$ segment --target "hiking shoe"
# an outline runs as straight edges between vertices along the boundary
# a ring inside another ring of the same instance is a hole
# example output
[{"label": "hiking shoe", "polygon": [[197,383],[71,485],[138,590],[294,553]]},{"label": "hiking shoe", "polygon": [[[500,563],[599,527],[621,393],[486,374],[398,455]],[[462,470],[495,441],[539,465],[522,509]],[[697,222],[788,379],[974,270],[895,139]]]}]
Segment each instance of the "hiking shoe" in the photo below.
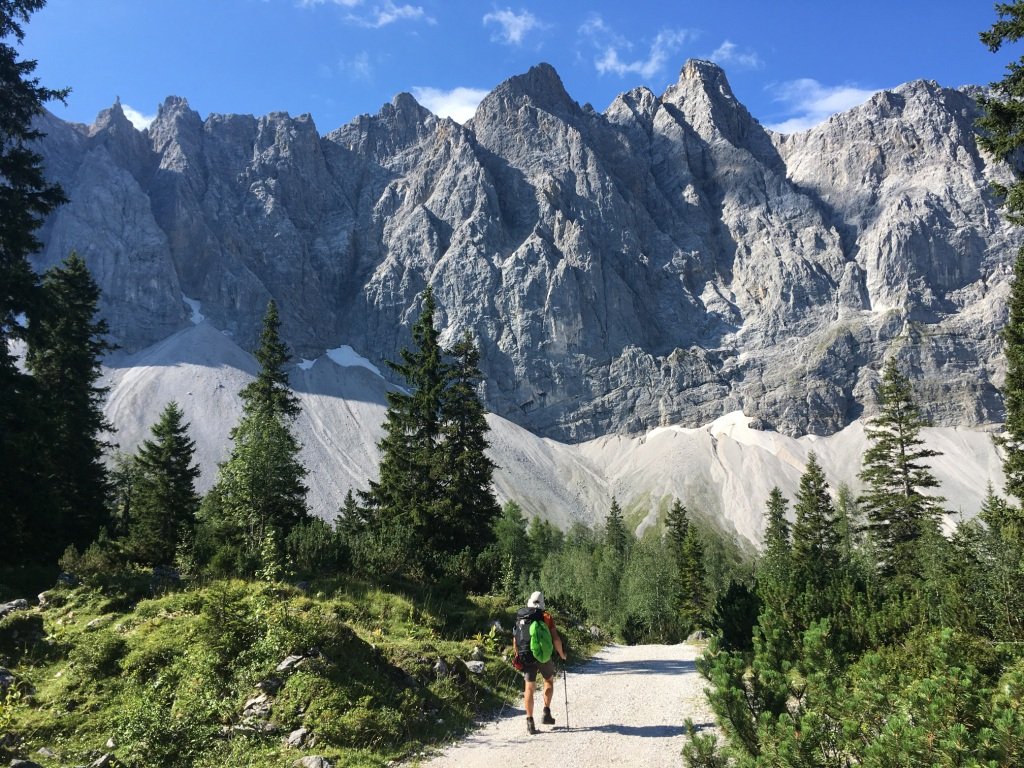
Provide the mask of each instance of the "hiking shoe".
[{"label": "hiking shoe", "polygon": [[554,725],[556,721],[552,715],[549,708],[545,708],[542,720],[542,723],[546,725]]},{"label": "hiking shoe", "polygon": [[536,735],[538,732],[535,726],[534,719],[531,717],[527,717],[527,730],[530,735]]}]

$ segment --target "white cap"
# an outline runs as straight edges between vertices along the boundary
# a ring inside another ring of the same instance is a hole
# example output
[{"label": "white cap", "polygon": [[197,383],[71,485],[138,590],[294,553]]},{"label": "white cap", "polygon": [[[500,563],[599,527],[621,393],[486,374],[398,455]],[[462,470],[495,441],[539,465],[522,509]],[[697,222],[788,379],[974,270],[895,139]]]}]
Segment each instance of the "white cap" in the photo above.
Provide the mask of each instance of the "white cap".
[{"label": "white cap", "polygon": [[530,597],[527,603],[528,607],[544,609],[545,606],[543,593],[540,591],[535,591]]}]

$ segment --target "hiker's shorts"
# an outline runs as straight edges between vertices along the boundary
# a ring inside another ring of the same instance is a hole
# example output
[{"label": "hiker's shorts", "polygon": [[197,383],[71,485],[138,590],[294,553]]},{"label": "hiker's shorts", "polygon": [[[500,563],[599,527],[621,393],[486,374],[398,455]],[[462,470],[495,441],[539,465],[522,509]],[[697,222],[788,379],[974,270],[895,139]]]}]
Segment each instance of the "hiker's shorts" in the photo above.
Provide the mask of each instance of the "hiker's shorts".
[{"label": "hiker's shorts", "polygon": [[522,674],[527,682],[535,682],[537,677],[537,673],[540,672],[544,680],[551,680],[555,674],[555,667],[553,659],[549,659],[547,662],[541,663],[535,662],[523,665]]}]

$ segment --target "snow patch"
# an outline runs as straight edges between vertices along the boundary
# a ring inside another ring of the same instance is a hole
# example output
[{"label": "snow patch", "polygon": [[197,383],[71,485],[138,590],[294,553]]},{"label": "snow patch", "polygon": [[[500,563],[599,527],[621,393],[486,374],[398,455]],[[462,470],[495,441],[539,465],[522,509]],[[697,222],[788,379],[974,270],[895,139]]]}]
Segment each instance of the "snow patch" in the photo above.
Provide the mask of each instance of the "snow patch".
[{"label": "snow patch", "polygon": [[314,365],[316,361],[302,358],[296,366],[300,369],[306,371],[310,370]]},{"label": "snow patch", "polygon": [[200,312],[201,306],[199,301],[188,297],[182,292],[181,297],[184,303],[190,308],[191,312],[190,320],[193,324],[198,325],[204,321],[206,317]]},{"label": "snow patch", "polygon": [[351,347],[347,345],[343,345],[335,349],[328,350],[326,353],[329,358],[338,365],[344,367],[363,367],[382,377],[379,369],[366,358],[360,355]]}]

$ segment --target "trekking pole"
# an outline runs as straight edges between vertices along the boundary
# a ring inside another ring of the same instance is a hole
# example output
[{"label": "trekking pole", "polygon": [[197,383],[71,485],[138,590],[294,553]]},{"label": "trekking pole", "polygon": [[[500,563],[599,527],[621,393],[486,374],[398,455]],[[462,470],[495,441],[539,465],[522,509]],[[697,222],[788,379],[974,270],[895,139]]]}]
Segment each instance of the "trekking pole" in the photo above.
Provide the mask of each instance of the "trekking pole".
[{"label": "trekking pole", "polygon": [[570,730],[569,719],[568,699],[567,692],[567,669],[563,664],[563,686],[565,701],[566,725],[566,730]]}]

